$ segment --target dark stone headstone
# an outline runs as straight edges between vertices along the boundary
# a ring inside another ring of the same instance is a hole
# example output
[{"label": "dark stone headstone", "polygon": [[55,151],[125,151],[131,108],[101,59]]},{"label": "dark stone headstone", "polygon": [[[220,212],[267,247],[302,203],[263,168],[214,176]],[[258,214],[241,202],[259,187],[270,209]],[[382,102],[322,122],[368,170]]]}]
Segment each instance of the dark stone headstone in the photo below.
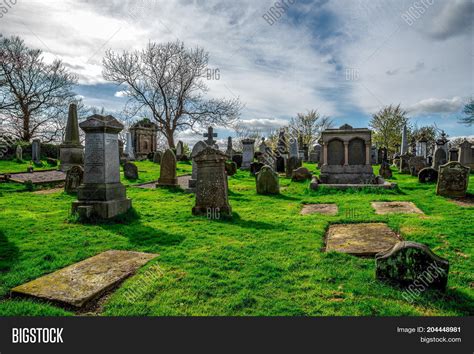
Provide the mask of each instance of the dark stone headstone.
[{"label": "dark stone headstone", "polygon": [[447,260],[437,256],[425,245],[413,242],[406,241],[397,243],[394,247],[389,250],[380,253],[376,255],[376,275],[377,279],[405,287],[408,286],[408,290],[412,287],[428,289],[432,288],[441,290],[445,290],[447,284],[449,268],[449,263]]},{"label": "dark stone headstone", "polygon": [[40,165],[41,163],[41,143],[39,139],[34,139],[32,142],[32,160],[34,164]]},{"label": "dark stone headstone", "polygon": [[250,165],[250,171],[251,175],[255,176],[261,169],[264,165],[263,163],[257,162],[252,162]]},{"label": "dark stone headstone", "polygon": [[133,163],[131,162],[127,162],[123,165],[124,177],[129,180],[134,180],[138,179],[138,170],[137,166]]},{"label": "dark stone headstone", "polygon": [[285,160],[283,156],[277,156],[276,161],[276,171],[279,173],[284,173],[285,171]]},{"label": "dark stone headstone", "polygon": [[399,172],[402,173],[410,173],[410,169],[409,164],[410,155],[406,154],[402,155],[401,155],[399,159]]},{"label": "dark stone headstone", "polygon": [[423,168],[427,167],[426,159],[422,156],[411,156],[408,161],[410,173],[413,176],[418,176],[418,174]]},{"label": "dark stone headstone", "polygon": [[242,163],[243,158],[241,154],[234,154],[232,157],[232,161],[236,163],[237,164],[237,168],[241,169]]},{"label": "dark stone headstone", "polygon": [[381,166],[379,172],[380,176],[384,178],[384,179],[388,179],[392,178],[392,172],[390,166],[390,165],[387,161],[383,161],[381,164]]},{"label": "dark stone headstone", "polygon": [[280,191],[278,174],[274,172],[270,166],[263,166],[257,174],[256,177],[256,188],[257,194],[279,194]]},{"label": "dark stone headstone", "polygon": [[465,197],[466,195],[469,179],[470,168],[462,165],[458,162],[450,162],[446,164],[439,167],[439,172],[437,186],[436,190],[436,194],[448,197],[452,197],[456,198]]},{"label": "dark stone headstone", "polygon": [[161,160],[160,169],[160,177],[158,181],[157,187],[162,186],[178,186],[178,181],[176,171],[176,167],[177,163],[175,154],[171,149],[167,149],[164,153]]},{"label": "dark stone headstone", "polygon": [[153,153],[153,162],[157,164],[160,164],[161,163],[162,153],[161,151],[157,151]]},{"label": "dark stone headstone", "polygon": [[294,170],[302,166],[301,158],[300,160],[297,156],[292,156],[287,160],[286,167],[286,176],[287,178],[291,178]]},{"label": "dark stone headstone", "polygon": [[66,173],[65,188],[65,192],[68,193],[77,193],[79,186],[83,183],[84,171],[82,167],[78,165],[74,166],[72,166]]},{"label": "dark stone headstone", "polygon": [[418,178],[420,183],[433,183],[437,181],[438,177],[438,171],[431,167],[426,167],[421,170],[418,174]]},{"label": "dark stone headstone", "polygon": [[235,162],[231,161],[226,161],[225,164],[225,170],[228,176],[232,176],[236,174],[237,172],[237,165]]},{"label": "dark stone headstone", "polygon": [[311,173],[307,168],[303,167],[296,168],[298,169],[293,170],[292,177],[292,181],[300,181],[309,180],[312,178],[312,174]]}]

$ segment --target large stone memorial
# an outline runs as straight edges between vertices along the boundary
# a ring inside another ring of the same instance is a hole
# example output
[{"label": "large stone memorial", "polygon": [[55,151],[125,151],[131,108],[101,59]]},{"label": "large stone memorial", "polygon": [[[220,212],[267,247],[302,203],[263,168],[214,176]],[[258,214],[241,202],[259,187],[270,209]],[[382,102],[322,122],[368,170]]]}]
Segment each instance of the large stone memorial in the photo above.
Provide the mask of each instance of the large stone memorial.
[{"label": "large stone memorial", "polygon": [[176,168],[177,163],[175,154],[171,149],[167,149],[164,153],[161,160],[160,169],[160,176],[158,182],[157,187],[164,186],[178,186],[178,181],[177,177]]},{"label": "large stone memorial", "polygon": [[322,162],[320,179],[322,183],[333,184],[372,184],[375,178],[370,159],[371,137],[371,130],[363,128],[354,128],[346,124],[337,129],[327,129],[322,132],[320,143],[322,146]]},{"label": "large stone memorial", "polygon": [[439,167],[439,172],[436,193],[443,196],[450,197],[458,198],[465,197],[466,195],[469,179],[469,175],[470,171],[469,167],[464,166],[458,162],[453,161]]},{"label": "large stone memorial", "polygon": [[68,117],[65,135],[63,143],[60,146],[60,170],[66,172],[74,166],[82,166],[84,163],[84,147],[80,144],[79,127],[77,113],[77,108],[76,104],[70,104]]},{"label": "large stone memorial", "polygon": [[123,125],[112,116],[104,116],[95,114],[79,125],[85,133],[84,182],[78,189],[78,200],[73,203],[72,208],[73,212],[85,218],[96,217],[108,219],[123,213],[130,209],[131,205],[131,199],[126,198],[126,190],[120,181],[120,168],[118,148],[118,133],[123,129]]},{"label": "large stone memorial", "polygon": [[158,126],[147,118],[145,118],[133,124],[130,128],[130,133],[131,143],[133,151],[133,157],[140,160],[145,158],[149,155],[157,150],[157,138]]},{"label": "large stone memorial", "polygon": [[448,281],[449,263],[447,260],[436,255],[425,245],[413,242],[403,241],[398,243],[390,249],[382,252],[376,255],[376,278],[380,280],[404,287],[420,289],[427,289],[432,288],[441,290],[445,290]]},{"label": "large stone memorial", "polygon": [[194,158],[198,168],[197,172],[196,193],[196,198],[195,205],[192,210],[193,215],[205,215],[215,218],[228,217],[232,215],[232,210],[228,200],[228,191],[227,176],[225,170],[225,163],[228,156],[222,152],[209,146],[198,153]]}]

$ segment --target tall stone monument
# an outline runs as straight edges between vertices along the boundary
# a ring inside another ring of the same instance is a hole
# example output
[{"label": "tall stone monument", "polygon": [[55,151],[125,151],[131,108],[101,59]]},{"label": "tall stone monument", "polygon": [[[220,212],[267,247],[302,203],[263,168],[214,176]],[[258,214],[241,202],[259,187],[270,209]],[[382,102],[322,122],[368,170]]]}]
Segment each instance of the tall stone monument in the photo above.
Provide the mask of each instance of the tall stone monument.
[{"label": "tall stone monument", "polygon": [[127,156],[127,160],[134,161],[135,159],[135,155],[133,143],[132,138],[132,136],[130,132],[127,132],[126,135],[126,140],[125,153]]},{"label": "tall stone monument", "polygon": [[33,163],[37,164],[41,164],[41,143],[39,139],[34,139],[32,142],[32,159]]},{"label": "tall stone monument", "polygon": [[206,215],[215,218],[227,217],[231,216],[232,210],[228,200],[228,193],[227,176],[225,170],[225,163],[228,157],[223,152],[208,146],[193,157],[198,167],[197,173],[196,194],[196,198],[195,205],[192,210],[193,215]]},{"label": "tall stone monument", "polygon": [[112,116],[104,116],[96,114],[90,117],[79,125],[81,129],[85,132],[85,143],[84,176],[83,184],[78,188],[78,200],[72,203],[72,209],[73,213],[78,213],[81,217],[90,218],[97,217],[107,219],[112,218],[120,214],[124,213],[131,208],[131,199],[126,198],[126,190],[120,181],[120,168],[118,142],[118,134],[125,127]]},{"label": "tall stone monument", "polygon": [[253,162],[254,156],[254,146],[255,140],[253,139],[244,139],[242,140],[243,150],[243,157],[241,169],[243,170],[247,170],[250,168],[250,164]]},{"label": "tall stone monument", "polygon": [[176,157],[174,153],[171,149],[167,149],[164,153],[161,160],[160,169],[160,177],[158,181],[157,187],[164,186],[178,186],[178,181],[176,172],[176,168],[177,162]]},{"label": "tall stone monument", "polygon": [[82,166],[84,163],[84,147],[80,144],[79,127],[77,115],[77,108],[76,104],[69,104],[69,111],[64,140],[60,147],[60,170],[66,172],[74,166]]}]

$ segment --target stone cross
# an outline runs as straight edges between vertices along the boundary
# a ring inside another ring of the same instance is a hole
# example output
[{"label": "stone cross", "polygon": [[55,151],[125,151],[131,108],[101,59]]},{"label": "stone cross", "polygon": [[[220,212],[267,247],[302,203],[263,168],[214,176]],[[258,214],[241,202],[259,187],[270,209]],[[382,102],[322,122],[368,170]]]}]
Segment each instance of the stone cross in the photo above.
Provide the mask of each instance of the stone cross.
[{"label": "stone cross", "polygon": [[203,136],[204,137],[206,138],[207,137],[206,143],[210,146],[212,146],[217,142],[212,138],[217,137],[217,133],[215,133],[214,134],[212,126],[208,128],[208,133],[204,133]]}]

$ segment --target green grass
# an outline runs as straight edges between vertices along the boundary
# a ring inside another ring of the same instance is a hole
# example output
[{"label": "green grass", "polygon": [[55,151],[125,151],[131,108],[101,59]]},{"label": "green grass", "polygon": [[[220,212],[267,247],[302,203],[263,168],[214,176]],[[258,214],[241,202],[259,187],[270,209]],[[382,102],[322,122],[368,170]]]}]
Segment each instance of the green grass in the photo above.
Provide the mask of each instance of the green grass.
[{"label": "green grass", "polygon": [[[255,193],[255,180],[244,171],[230,178],[229,194],[234,216],[232,220],[220,221],[191,216],[194,196],[177,190],[159,189],[147,190],[134,187],[129,184],[157,180],[159,167],[149,162],[139,162],[140,181],[126,182],[128,196],[132,198],[136,216],[120,218],[119,222],[81,225],[68,215],[74,197],[58,192],[50,194],[20,193],[9,184],[0,184],[0,316],[14,315],[55,316],[74,314],[42,301],[11,299],[8,295],[10,289],[23,283],[109,249],[131,250],[156,253],[161,255],[130,278],[107,300],[101,313],[108,316],[271,315],[319,316],[362,315],[414,315],[456,316],[473,314],[474,305],[473,282],[473,226],[474,208],[461,207],[442,197],[435,196],[435,184],[419,184],[414,177],[393,173],[400,188],[394,191],[310,191],[307,183],[294,183],[285,178],[281,178],[282,194],[278,196],[260,196]],[[447,293],[424,292],[414,304],[405,300],[400,290],[375,280],[375,260],[336,253],[322,253],[324,233],[331,223],[369,222],[382,221],[399,230],[405,239],[425,243],[436,253],[451,261]],[[370,201],[412,201],[427,215],[376,215],[371,207]],[[303,203],[337,203],[340,212],[336,216],[298,215]],[[189,173],[192,165],[179,163],[178,174]],[[132,289],[139,296],[131,301],[127,295]],[[469,192],[474,195],[474,176],[471,176]],[[358,217],[350,219],[345,216],[349,210]],[[307,164],[313,172],[316,165]],[[153,269],[155,276],[148,276]]]},{"label": "green grass", "polygon": [[57,166],[52,166],[47,163],[46,160],[42,160],[42,166],[40,167],[35,166],[32,161],[27,161],[7,160],[0,160],[0,174],[9,173],[15,173],[26,172],[28,167],[33,167],[35,171],[46,170],[57,169]]}]

